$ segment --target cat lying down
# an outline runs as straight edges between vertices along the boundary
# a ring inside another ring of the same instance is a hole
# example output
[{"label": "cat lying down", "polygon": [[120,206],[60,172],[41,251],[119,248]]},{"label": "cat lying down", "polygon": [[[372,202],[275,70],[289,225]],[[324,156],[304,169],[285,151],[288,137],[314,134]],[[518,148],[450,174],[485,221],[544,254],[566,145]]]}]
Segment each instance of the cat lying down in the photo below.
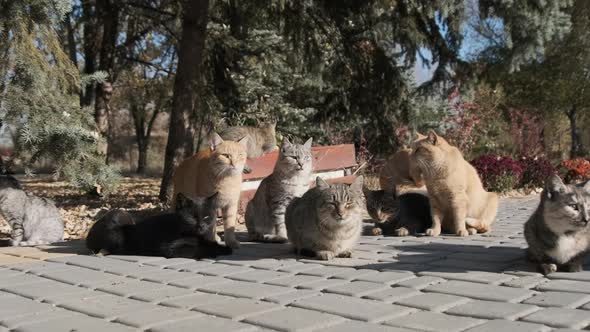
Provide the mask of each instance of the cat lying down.
[{"label": "cat lying down", "polygon": [[180,193],[176,198],[176,212],[156,215],[138,221],[128,212],[121,210],[114,210],[110,211],[96,222],[90,230],[86,239],[86,245],[93,253],[100,254],[136,255],[193,258],[211,258],[221,255],[228,255],[232,253],[232,249],[209,239],[209,235],[216,226],[216,218],[217,194],[207,198],[201,198],[191,199]]}]

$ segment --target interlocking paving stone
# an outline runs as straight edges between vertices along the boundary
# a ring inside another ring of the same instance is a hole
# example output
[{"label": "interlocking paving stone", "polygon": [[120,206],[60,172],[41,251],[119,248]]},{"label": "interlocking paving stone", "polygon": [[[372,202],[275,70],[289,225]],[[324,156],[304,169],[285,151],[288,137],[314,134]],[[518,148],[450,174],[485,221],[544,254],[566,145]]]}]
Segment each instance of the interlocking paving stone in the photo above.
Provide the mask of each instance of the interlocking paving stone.
[{"label": "interlocking paving stone", "polygon": [[390,285],[401,282],[406,280],[415,278],[414,274],[407,272],[380,272],[380,273],[363,276],[357,278],[357,280],[388,284]]},{"label": "interlocking paving stone", "polygon": [[242,266],[231,265],[223,264],[213,264],[206,268],[199,270],[199,273],[206,275],[217,276],[228,276],[234,274],[242,273],[255,270],[250,268]]},{"label": "interlocking paving stone", "polygon": [[425,291],[436,292],[485,300],[507,302],[518,302],[530,297],[535,293],[530,290],[500,286],[467,282],[459,281],[450,281],[440,284],[431,286],[425,289]]},{"label": "interlocking paving stone", "polygon": [[154,290],[145,290],[139,293],[135,294],[129,297],[132,299],[149,302],[157,303],[168,300],[174,298],[189,295],[194,291],[183,288],[170,286],[165,286],[162,288],[158,288]]},{"label": "interlocking paving stone", "polygon": [[171,269],[186,272],[191,272],[195,273],[200,271],[201,270],[206,268],[210,268],[213,264],[213,262],[209,261],[201,260],[197,261],[193,260],[189,262],[182,264],[170,266],[169,269]]},{"label": "interlocking paving stone", "polygon": [[394,326],[402,327],[424,331],[445,332],[458,332],[483,323],[486,321],[472,318],[452,316],[438,313],[427,312],[421,311],[386,322],[386,324]]},{"label": "interlocking paving stone", "polygon": [[189,278],[177,280],[170,282],[169,285],[190,289],[197,289],[210,286],[216,284],[222,284],[231,282],[231,280],[220,277],[208,276],[199,275],[195,275]]},{"label": "interlocking paving stone", "polygon": [[244,272],[231,275],[226,278],[230,279],[244,281],[253,282],[257,282],[262,283],[277,279],[283,278],[292,275],[285,272],[262,270],[251,270],[253,271]]},{"label": "interlocking paving stone", "polygon": [[25,286],[19,285],[2,287],[2,289],[8,292],[39,301],[49,298],[53,295],[76,294],[84,293],[87,289],[58,282],[45,279],[43,280],[48,280],[35,283],[28,284]]},{"label": "interlocking paving stone", "polygon": [[349,280],[339,279],[319,279],[319,280],[307,283],[305,283],[297,287],[303,289],[322,290],[333,287],[349,284]]},{"label": "interlocking paving stone", "polygon": [[455,315],[472,317],[490,319],[499,319],[514,320],[537,311],[541,308],[532,305],[486,301],[476,300],[451,308],[444,312]]},{"label": "interlocking paving stone", "polygon": [[271,285],[275,285],[287,287],[298,287],[307,283],[318,282],[316,281],[327,280],[323,277],[314,276],[308,275],[304,275],[298,274],[300,275],[292,275],[285,277],[268,281],[266,283]]},{"label": "interlocking paving stone", "polygon": [[124,314],[137,311],[143,311],[152,309],[156,306],[148,303],[111,295],[97,297],[93,298],[72,300],[61,304],[59,306],[69,310],[80,312],[93,317],[112,319]]},{"label": "interlocking paving stone", "polygon": [[0,318],[0,324],[13,329],[20,326],[28,324],[50,320],[55,319],[67,319],[80,314],[58,308],[47,308],[47,310],[39,311],[34,311],[25,314],[12,316],[7,316]]},{"label": "interlocking paving stone", "polygon": [[224,319],[211,316],[202,315],[198,317],[168,322],[154,326],[149,330],[152,332],[194,332],[197,326],[199,331],[216,332],[243,332],[254,331],[258,328],[256,326],[233,321],[228,319]]},{"label": "interlocking paving stone", "polygon": [[96,290],[116,295],[125,297],[129,297],[135,294],[141,293],[147,290],[156,290],[167,286],[165,285],[153,282],[130,279],[126,279],[120,280],[115,282],[99,286]]},{"label": "interlocking paving stone", "polygon": [[337,286],[325,288],[324,291],[330,293],[360,297],[364,295],[372,293],[376,291],[385,290],[391,287],[387,285],[364,281],[352,281],[354,282],[347,283]]},{"label": "interlocking paving stone", "polygon": [[261,299],[265,297],[287,293],[295,291],[294,289],[271,285],[253,283],[238,281],[230,281],[232,282],[221,284],[214,284],[198,290],[213,293],[237,297],[242,297],[256,299]]},{"label": "interlocking paving stone", "polygon": [[37,313],[45,311],[50,311],[54,308],[51,305],[43,303],[36,302],[32,300],[14,295],[6,295],[8,296],[3,296],[0,302],[0,320],[7,318],[11,318],[28,315],[32,313]]},{"label": "interlocking paving stone", "polygon": [[353,268],[348,268],[329,266],[319,266],[312,269],[309,269],[299,272],[299,274],[316,276],[328,278],[345,272],[353,272],[356,270]]},{"label": "interlocking paving stone", "polygon": [[[62,263],[56,263],[45,261],[32,261],[34,262],[29,262],[14,264],[10,265],[10,269],[35,274],[39,274],[46,271],[51,270],[61,269],[68,268],[68,266]],[[72,256],[75,257],[77,256]]]},{"label": "interlocking paving stone", "polygon": [[525,322],[518,321],[496,320],[492,320],[483,324],[467,330],[467,332],[500,332],[504,331],[517,332],[546,332],[552,330],[548,327],[543,325]]},{"label": "interlocking paving stone", "polygon": [[392,318],[402,316],[415,311],[414,309],[391,304],[386,304],[376,301],[333,294],[326,294],[294,301],[291,305],[297,307],[305,309],[315,310],[338,315],[352,319],[361,320],[369,322],[380,322]]},{"label": "interlocking paving stone", "polygon": [[536,323],[557,327],[562,327],[580,329],[590,324],[590,311],[573,309],[559,308],[547,308],[536,312],[521,319],[521,320]]},{"label": "interlocking paving stone", "polygon": [[340,322],[344,321],[344,318],[330,314],[323,313],[315,311],[296,308],[287,308],[280,310],[261,314],[250,317],[244,320],[246,322],[281,331],[299,331],[322,328],[337,324]]},{"label": "interlocking paving stone", "polygon": [[96,271],[84,268],[74,267],[73,266],[68,269],[52,270],[41,274],[42,277],[73,285],[81,285],[87,287],[96,287],[106,283],[113,282],[119,280],[123,280],[123,277],[117,276],[112,274],[100,273]]},{"label": "interlocking paving stone", "polygon": [[417,331],[408,329],[382,325],[373,324],[369,323],[351,320],[347,320],[342,323],[326,328],[322,328],[313,331],[332,332],[355,332],[359,331],[368,332],[413,332]]},{"label": "interlocking paving stone", "polygon": [[423,289],[432,285],[435,285],[447,281],[441,278],[429,276],[422,276],[420,277],[414,278],[401,281],[396,283],[396,285],[410,288],[419,289]]},{"label": "interlocking paving stone", "polygon": [[379,291],[365,295],[364,298],[383,301],[386,302],[391,303],[396,301],[402,299],[421,294],[420,292],[414,289],[405,287],[393,287],[385,290]]},{"label": "interlocking paving stone", "polygon": [[197,312],[165,307],[161,307],[156,307],[152,310],[146,311],[135,312],[123,315],[117,318],[115,322],[139,328],[145,328],[150,327],[156,324],[161,324],[189,318],[195,318],[204,315]]},{"label": "interlocking paving stone", "polygon": [[241,298],[230,298],[219,302],[209,303],[200,303],[195,305],[191,310],[220,317],[236,320],[241,320],[247,317],[281,309],[284,307],[273,303]]},{"label": "interlocking paving stone", "polygon": [[548,291],[578,292],[581,293],[590,293],[590,282],[570,280],[553,280],[542,284],[536,287],[537,290]]},{"label": "interlocking paving stone", "polygon": [[553,292],[544,292],[538,294],[527,300],[523,301],[523,303],[531,304],[546,307],[555,307],[576,308],[586,303],[590,302],[590,295],[579,293]]},{"label": "interlocking paving stone", "polygon": [[418,275],[422,275],[438,277],[450,280],[456,280],[480,283],[493,284],[498,284],[512,280],[516,278],[516,277],[512,275],[508,275],[500,273],[496,273],[481,271],[462,271],[458,270],[455,272],[446,272],[450,270],[447,268],[443,268],[441,269],[435,269],[418,273]]},{"label": "interlocking paving stone", "polygon": [[26,274],[22,273],[14,274],[8,272],[4,275],[0,275],[0,288],[7,288],[20,286],[23,287],[26,285],[30,284],[39,283],[47,280],[32,274]]},{"label": "interlocking paving stone", "polygon": [[504,286],[520,288],[529,288],[527,289],[533,288],[539,285],[548,281],[550,281],[549,280],[541,276],[536,276],[532,275],[534,276],[524,276],[504,282],[504,283],[501,284]]},{"label": "interlocking paving stone", "polygon": [[177,308],[188,309],[192,309],[197,305],[202,303],[206,303],[210,304],[218,302],[224,302],[230,299],[235,299],[235,298],[222,295],[198,292],[191,294],[187,294],[186,296],[178,297],[167,300],[161,302],[160,305],[172,307]]},{"label": "interlocking paving stone", "polygon": [[73,331],[96,332],[102,332],[107,331],[120,332],[137,331],[130,327],[115,323],[108,322],[103,320],[82,315],[78,315],[71,319],[56,319],[28,324],[23,325],[13,330],[13,331],[24,332],[56,332]]},{"label": "interlocking paving stone", "polygon": [[355,280],[359,278],[368,276],[373,275],[378,273],[379,272],[374,270],[368,269],[354,269],[354,271],[348,270],[348,269],[339,273],[335,274],[330,278],[342,279],[351,280]]},{"label": "interlocking paving stone", "polygon": [[266,297],[263,299],[266,301],[272,302],[280,304],[285,305],[289,304],[297,300],[314,296],[321,294],[318,291],[301,289],[296,290],[296,291],[283,294]]},{"label": "interlocking paving stone", "polygon": [[439,312],[456,306],[471,301],[470,299],[456,296],[452,295],[435,293],[428,293],[424,294],[420,294],[415,296],[402,299],[395,301],[394,303],[401,305],[415,308],[425,310]]},{"label": "interlocking paving stone", "polygon": [[565,279],[569,280],[586,281],[590,281],[590,271],[582,271],[580,272],[574,273],[562,272],[558,272],[552,273],[547,276],[547,278],[552,279]]}]

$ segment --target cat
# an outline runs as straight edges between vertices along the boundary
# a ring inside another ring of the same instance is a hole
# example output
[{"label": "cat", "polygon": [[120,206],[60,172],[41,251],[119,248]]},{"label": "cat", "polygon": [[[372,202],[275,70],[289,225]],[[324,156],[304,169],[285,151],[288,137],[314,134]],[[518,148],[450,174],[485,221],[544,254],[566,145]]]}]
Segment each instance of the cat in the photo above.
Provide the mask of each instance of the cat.
[{"label": "cat", "polygon": [[312,138],[308,139],[303,145],[293,144],[286,138],[284,138],[279,151],[279,155],[272,174],[262,180],[252,200],[248,203],[245,214],[245,220],[250,240],[254,241],[287,243],[287,235],[285,225],[285,209],[294,197],[300,197],[308,190],[312,169],[312,155],[311,150]]},{"label": "cat", "polygon": [[9,242],[10,246],[31,246],[54,243],[63,240],[64,230],[63,222],[60,213],[53,201],[26,193],[21,186],[17,179],[9,175],[0,175],[0,213],[12,229],[11,238]]},{"label": "cat", "polygon": [[414,142],[411,157],[422,175],[426,185],[430,201],[432,217],[432,227],[426,230],[426,236],[438,236],[442,229],[460,236],[490,231],[497,212],[498,204],[498,198],[497,194],[485,191],[481,181],[474,167],[465,160],[459,150],[433,131],[430,131],[427,137],[418,133],[418,139]]},{"label": "cat", "polygon": [[110,211],[96,222],[90,230],[86,239],[87,248],[96,254],[106,255],[108,254],[127,255],[162,256],[168,258],[176,257],[191,258],[213,258],[219,255],[228,255],[232,253],[232,249],[209,240],[210,232],[215,229],[216,219],[217,194],[207,198],[200,198],[190,199],[181,193],[176,196],[177,212],[154,215],[137,221],[130,213],[122,210],[114,210]]},{"label": "cat", "polygon": [[288,238],[295,248],[296,253],[306,256],[316,257],[321,260],[328,260],[338,257],[348,258],[352,256],[352,249],[358,241],[362,231],[363,177],[359,176],[351,185],[343,184],[329,184],[319,177],[316,178],[316,186],[305,193],[302,197],[294,198],[287,208],[285,219]]},{"label": "cat", "polygon": [[[249,159],[256,158],[268,153],[272,152],[277,149],[276,132],[276,121],[274,120],[263,124],[261,127],[241,126],[229,127],[220,133],[221,139],[228,140],[237,141],[247,136],[250,137],[247,148],[247,156]],[[251,168],[245,164],[244,171],[246,174],[251,173]]]},{"label": "cat", "polygon": [[[212,133],[210,140],[210,147],[183,161],[176,169],[173,177],[174,191],[174,198],[178,193],[182,193],[189,197],[209,197],[218,191],[218,207],[221,211],[224,224],[224,239],[226,244],[235,249],[240,245],[235,236],[235,228],[238,210],[238,206],[241,190],[243,168],[246,160],[246,149],[249,135],[237,142],[224,140],[217,133]],[[210,240],[215,240],[216,235],[214,229],[210,235]],[[171,209],[175,209],[174,202]]]},{"label": "cat", "polygon": [[392,155],[387,161],[381,170],[379,176],[379,180],[381,189],[390,191],[399,189],[397,188],[402,185],[420,187],[424,186],[424,181],[421,174],[414,163],[412,162],[411,155],[412,149],[401,149],[401,150]]},{"label": "cat", "polygon": [[542,193],[539,206],[524,226],[524,233],[528,246],[527,255],[530,260],[536,262],[540,271],[545,275],[559,270],[562,271],[577,272],[582,270],[583,258],[590,248],[590,228],[588,224],[590,220],[590,181],[580,184],[565,185],[559,177],[555,175],[546,181],[545,187]]},{"label": "cat", "polygon": [[432,226],[432,218],[430,212],[430,205],[428,197],[422,193],[414,192],[407,192],[398,196],[395,191],[391,191],[379,190],[375,191],[364,189],[366,201],[367,211],[371,217],[375,221],[375,225],[372,231],[372,235],[390,235],[401,236],[414,235],[417,233],[424,233],[428,227]]}]

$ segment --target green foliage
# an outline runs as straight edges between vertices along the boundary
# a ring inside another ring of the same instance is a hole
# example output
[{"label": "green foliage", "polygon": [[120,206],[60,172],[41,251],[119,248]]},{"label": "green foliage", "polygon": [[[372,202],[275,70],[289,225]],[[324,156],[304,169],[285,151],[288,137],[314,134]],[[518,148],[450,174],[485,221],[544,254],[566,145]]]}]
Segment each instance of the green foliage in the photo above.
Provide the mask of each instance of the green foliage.
[{"label": "green foliage", "polygon": [[[92,191],[99,187],[105,194],[112,190],[117,178],[116,171],[101,162],[96,150],[98,137],[94,129],[94,122],[89,111],[80,108],[78,94],[82,87],[78,72],[62,49],[54,29],[55,25],[71,7],[70,2],[64,0],[56,1],[9,1],[0,3],[0,84],[1,102],[0,107],[2,122],[16,126],[18,139],[16,154],[30,166],[41,158],[53,160],[56,174],[63,175],[84,191]],[[86,79],[99,80],[103,75],[97,74]]]}]

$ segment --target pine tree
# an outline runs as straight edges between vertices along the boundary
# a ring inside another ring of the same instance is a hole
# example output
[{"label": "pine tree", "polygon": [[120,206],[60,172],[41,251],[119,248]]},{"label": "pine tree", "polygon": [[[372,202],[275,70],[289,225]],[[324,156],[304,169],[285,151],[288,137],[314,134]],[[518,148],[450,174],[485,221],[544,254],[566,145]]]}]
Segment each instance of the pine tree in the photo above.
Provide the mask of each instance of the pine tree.
[{"label": "pine tree", "polygon": [[90,80],[104,78],[100,74],[81,79],[77,69],[63,50],[56,32],[56,27],[72,7],[69,0],[41,0],[32,2],[21,0],[0,2],[0,103],[2,122],[16,126],[18,139],[16,153],[25,161],[26,165],[32,165],[43,157],[52,161],[57,175],[62,175],[82,190],[108,194],[113,188],[118,178],[118,173],[113,169],[104,165],[96,150],[99,140],[91,113],[86,109],[81,109],[79,105],[79,93],[83,85]]}]

